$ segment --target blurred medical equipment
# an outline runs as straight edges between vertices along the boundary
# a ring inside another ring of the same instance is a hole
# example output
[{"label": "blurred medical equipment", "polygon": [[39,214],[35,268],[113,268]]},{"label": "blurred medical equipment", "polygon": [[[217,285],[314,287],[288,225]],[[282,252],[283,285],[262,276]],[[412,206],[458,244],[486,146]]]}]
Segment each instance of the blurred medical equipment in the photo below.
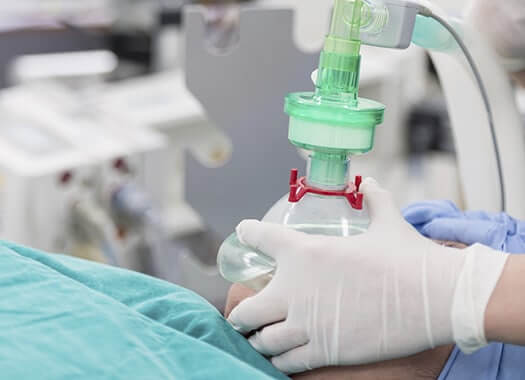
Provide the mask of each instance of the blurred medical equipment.
[{"label": "blurred medical equipment", "polygon": [[75,2],[64,0],[50,0],[46,1],[32,0],[23,0],[14,2],[3,2],[0,6],[0,31],[4,32],[36,27],[44,29],[49,28],[55,28],[62,22],[70,22],[80,27],[106,25],[114,20],[115,14],[111,5],[112,0],[87,0],[80,2]]},{"label": "blurred medical equipment", "polygon": [[[13,130],[26,130],[16,141],[6,140],[6,144],[11,143],[11,149],[19,151],[17,156],[24,157],[23,142],[32,140],[37,143],[58,141],[83,158],[91,169],[83,176],[77,173],[79,165],[65,159],[54,164],[56,168],[43,170],[35,164],[34,172],[25,173],[12,164],[4,166],[13,178],[6,184],[21,182],[23,187],[30,186],[34,190],[17,195],[24,198],[13,203],[9,200],[16,195],[10,193],[7,202],[14,205],[35,205],[26,213],[19,213],[18,219],[9,214],[7,218],[20,221],[17,223],[9,223],[9,228],[16,228],[17,234],[7,231],[4,237],[52,251],[76,252],[79,243],[84,251],[94,251],[98,248],[107,254],[104,261],[140,270],[139,258],[131,247],[135,238],[140,240],[141,236],[123,239],[116,233],[119,225],[113,221],[110,211],[115,201],[111,195],[129,183],[136,183],[147,193],[149,184],[145,179],[144,161],[146,156],[155,154],[165,148],[165,142],[162,136],[137,128],[130,124],[126,125],[126,134],[118,128],[114,120],[102,117],[91,117],[87,109],[74,102],[74,95],[59,85],[51,83],[36,83],[5,90],[0,94],[0,102],[5,114],[10,116]],[[45,174],[55,181],[47,191],[40,191],[40,179],[44,184]],[[25,118],[38,121],[22,129],[17,125],[26,125]],[[31,160],[39,160],[38,150]],[[51,153],[56,149],[52,146],[47,148]],[[78,256],[91,256],[84,252]],[[13,214],[18,212],[13,207]]]},{"label": "blurred medical equipment", "polygon": [[181,28],[181,7],[190,0],[145,0],[141,1],[131,0],[85,0],[79,5],[67,0],[46,0],[40,1],[22,0],[12,4],[0,4],[0,45],[4,48],[0,54],[0,75],[5,64],[11,57],[21,54],[47,53],[69,51],[79,51],[91,49],[108,49],[117,55],[119,67],[111,76],[120,79],[180,66],[183,47]]},{"label": "blurred medical equipment", "polygon": [[[220,276],[216,267],[216,254],[220,240],[185,200],[185,163],[187,150],[200,164],[211,168],[224,164],[230,156],[231,144],[228,138],[208,120],[201,106],[186,89],[182,67],[181,1],[96,1],[73,5],[58,1],[51,2],[25,2],[7,7],[0,20],[0,31],[14,33],[19,30],[69,30],[89,38],[107,38],[110,51],[95,51],[23,55],[15,58],[8,69],[8,82],[16,86],[2,92],[0,101],[6,115],[11,113],[16,125],[26,123],[22,115],[39,121],[17,140],[21,145],[25,139],[36,140],[41,135],[67,141],[73,151],[85,159],[90,170],[81,177],[82,165],[66,160],[47,175],[57,179],[57,187],[41,193],[25,192],[16,199],[10,191],[6,202],[12,206],[6,218],[17,215],[9,229],[3,230],[3,237],[46,250],[66,252],[79,256],[142,271],[180,284],[200,293],[220,308],[228,285]],[[227,44],[235,17],[225,18],[228,14],[235,16],[235,7],[217,8],[210,19],[210,38],[220,34]],[[6,172],[14,171],[7,184],[22,182],[21,186],[38,187],[41,176],[30,177],[6,160]],[[163,72],[121,82],[107,82],[142,71],[129,68],[129,60],[148,66],[146,70]],[[34,203],[45,209],[37,217],[20,209]],[[62,186],[70,191],[63,195]],[[16,144],[11,149],[20,150]],[[41,230],[40,235],[31,232]]]},{"label": "blurred medical equipment", "polygon": [[169,148],[150,165],[162,173],[171,173],[163,180],[167,182],[154,191],[158,194],[163,211],[167,215],[173,215],[173,220],[167,222],[175,233],[194,230],[201,222],[198,216],[186,210],[188,216],[182,225],[177,223],[186,200],[184,185],[185,158],[184,151],[188,151],[205,167],[214,168],[224,165],[231,155],[231,143],[225,134],[209,121],[201,105],[186,89],[183,71],[170,71],[123,82],[119,82],[105,86],[103,94],[95,99],[96,106],[104,113],[112,116],[124,124],[131,122],[139,125],[146,130],[152,130],[162,133],[169,143]]},{"label": "blurred medical equipment", "polygon": [[34,55],[25,55],[15,58],[8,69],[8,75],[11,82],[18,85],[38,81],[53,79],[67,84],[71,86],[78,87],[92,85],[98,83],[102,83],[116,70],[118,62],[117,58],[112,52],[95,50],[96,51],[46,54]]},{"label": "blurred medical equipment", "polygon": [[[3,237],[27,244],[37,243],[52,250],[65,247],[67,219],[70,205],[74,202],[75,194],[81,191],[84,179],[90,175],[92,161],[69,141],[41,127],[42,121],[38,118],[24,112],[20,113],[9,111],[2,105],[2,124],[0,141],[1,151],[1,221],[0,226]],[[49,222],[49,217],[53,217],[53,222]]]},{"label": "blurred medical equipment", "polygon": [[[35,239],[17,239],[42,249],[69,252],[78,256],[99,259],[101,249],[105,256],[104,261],[152,274],[195,290],[220,307],[228,284],[219,275],[215,263],[218,241],[213,232],[208,230],[197,213],[186,203],[184,188],[184,151],[189,151],[203,166],[215,167],[227,161],[231,150],[230,141],[208,121],[201,106],[186,89],[181,71],[171,71],[124,82],[106,83],[102,80],[110,74],[114,57],[107,52],[68,53],[19,57],[11,66],[11,80],[19,86],[3,91],[2,100],[8,109],[20,111],[30,105],[28,112],[41,120],[46,127],[75,141],[76,147],[92,158],[97,173],[88,181],[92,186],[83,189],[82,201],[75,202],[70,219],[65,221],[71,228],[72,236],[77,237],[75,245],[49,246]],[[84,63],[66,71],[59,69],[78,59]],[[52,123],[55,118],[62,121],[60,129]],[[38,226],[42,220],[29,221]]]},{"label": "blurred medical equipment", "polygon": [[[150,169],[149,181],[162,180],[150,192],[157,197],[165,230],[173,243],[172,249],[178,252],[177,259],[166,253],[155,258],[158,276],[178,283],[198,292],[216,305],[222,304],[227,284],[220,276],[216,267],[216,254],[221,236],[213,229],[208,229],[207,220],[202,218],[187,201],[188,193],[195,190],[188,188],[186,181],[188,175],[187,162],[195,160],[200,165],[211,170],[226,164],[231,156],[232,146],[229,138],[209,120],[201,105],[188,91],[185,84],[183,71],[173,70],[106,86],[103,96],[97,99],[97,107],[106,113],[125,123],[129,121],[163,134],[168,142],[168,148],[161,154],[147,160]],[[213,186],[202,182],[198,187],[213,192],[225,185],[220,182]],[[222,200],[211,196],[214,205]],[[178,268],[178,277],[174,277],[174,268]]]},{"label": "blurred medical equipment", "polygon": [[[106,253],[103,261],[137,270],[145,270],[144,257],[148,255],[138,250],[151,233],[147,233],[145,223],[142,229],[133,229],[114,218],[115,200],[114,194],[134,183],[145,192],[150,192],[150,188],[158,184],[147,179],[147,157],[155,156],[165,149],[166,143],[160,135],[138,128],[131,123],[123,125],[117,120],[101,114],[89,104],[89,84],[95,88],[102,83],[99,77],[100,73],[92,69],[98,65],[76,66],[74,75],[64,75],[65,70],[48,68],[64,67],[73,60],[78,59],[78,53],[50,56],[22,57],[16,61],[13,67],[14,78],[24,84],[2,92],[2,104],[9,110],[30,114],[39,119],[42,127],[70,141],[72,145],[90,159],[93,171],[89,177],[84,179],[82,189],[73,194],[74,201],[70,202],[69,219],[61,219],[55,224],[65,226],[65,230],[75,241],[68,241],[68,236],[62,236],[63,246],[50,246],[39,240],[22,237],[15,239],[47,250],[64,251],[83,257],[96,258],[99,251]],[[108,53],[83,53],[85,61],[90,62],[99,58],[111,62]],[[39,219],[28,219],[25,224],[33,223],[36,228],[47,223]],[[129,205],[120,199],[121,208]],[[73,165],[67,170],[74,172],[77,168]],[[154,247],[150,246],[150,254],[154,253]],[[60,218],[60,213],[50,214]],[[161,240],[168,239],[164,235]]]}]

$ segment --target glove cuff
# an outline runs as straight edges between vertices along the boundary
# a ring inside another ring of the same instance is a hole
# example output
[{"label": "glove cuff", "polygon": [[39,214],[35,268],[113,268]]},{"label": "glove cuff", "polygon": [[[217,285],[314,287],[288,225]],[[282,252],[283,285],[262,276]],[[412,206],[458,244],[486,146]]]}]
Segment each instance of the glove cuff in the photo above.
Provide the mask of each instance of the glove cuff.
[{"label": "glove cuff", "polygon": [[465,260],[457,282],[454,294],[451,316],[454,340],[460,349],[466,354],[470,354],[487,345],[484,328],[484,315],[490,298],[500,277],[507,259],[509,255],[491,249],[477,243],[465,250]]}]

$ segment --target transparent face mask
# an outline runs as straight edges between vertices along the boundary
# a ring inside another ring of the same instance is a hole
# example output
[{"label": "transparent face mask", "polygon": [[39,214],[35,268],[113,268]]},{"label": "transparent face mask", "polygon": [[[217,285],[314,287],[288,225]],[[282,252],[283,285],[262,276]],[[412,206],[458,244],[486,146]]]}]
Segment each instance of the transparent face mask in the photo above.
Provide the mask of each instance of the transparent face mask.
[{"label": "transparent face mask", "polygon": [[[305,185],[314,184],[316,190],[332,194],[328,195],[312,193],[304,193],[299,200],[291,201],[290,194],[284,195],[267,213],[261,221],[271,223],[280,224],[307,234],[346,237],[362,233],[367,230],[369,223],[368,214],[364,206],[358,209],[354,208],[345,195],[336,195],[355,185],[348,183],[348,160],[343,158],[343,162],[318,162],[310,156],[307,176],[302,180]],[[262,252],[242,244],[235,233],[227,238],[220,248],[218,258],[219,269],[223,277],[232,282],[242,284],[255,290],[260,290],[270,281],[276,269],[276,264],[273,259]],[[299,187],[297,191],[293,190],[294,194],[300,194],[303,187]],[[329,175],[321,176],[321,172]]]}]

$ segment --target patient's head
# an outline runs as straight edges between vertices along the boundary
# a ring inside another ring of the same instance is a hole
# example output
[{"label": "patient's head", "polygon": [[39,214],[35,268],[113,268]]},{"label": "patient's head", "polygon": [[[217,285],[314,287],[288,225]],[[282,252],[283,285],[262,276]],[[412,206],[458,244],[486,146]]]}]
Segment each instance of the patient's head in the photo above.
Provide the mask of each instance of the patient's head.
[{"label": "patient's head", "polygon": [[[428,379],[437,379],[454,346],[444,346],[431,350],[406,358],[373,364],[350,367],[344,366],[323,368],[292,376],[293,379],[310,380],[340,380],[352,378],[352,380],[395,380]],[[226,318],[236,306],[245,299],[254,295],[254,291],[240,284],[234,284],[229,291],[225,312]],[[438,244],[460,249],[467,248],[463,244],[452,242],[447,242],[437,241]]]}]

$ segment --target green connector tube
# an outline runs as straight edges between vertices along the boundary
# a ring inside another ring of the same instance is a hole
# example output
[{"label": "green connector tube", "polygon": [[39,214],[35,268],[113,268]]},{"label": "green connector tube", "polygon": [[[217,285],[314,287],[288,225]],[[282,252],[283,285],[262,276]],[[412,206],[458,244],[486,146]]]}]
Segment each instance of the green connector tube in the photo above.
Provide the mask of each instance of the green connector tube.
[{"label": "green connector tube", "polygon": [[349,160],[346,154],[334,154],[318,152],[313,152],[310,156],[308,171],[307,172],[309,185],[320,187],[328,187],[332,188],[337,187],[344,188],[347,184],[349,179],[348,176]]},{"label": "green connector tube", "polygon": [[318,73],[318,77],[316,85],[316,94],[328,96],[342,96],[346,97],[353,102],[357,102],[360,62],[360,51],[361,43],[359,37],[361,22],[361,18],[362,0],[336,0],[335,4],[330,28],[330,32],[326,38],[323,50],[321,54]]}]

